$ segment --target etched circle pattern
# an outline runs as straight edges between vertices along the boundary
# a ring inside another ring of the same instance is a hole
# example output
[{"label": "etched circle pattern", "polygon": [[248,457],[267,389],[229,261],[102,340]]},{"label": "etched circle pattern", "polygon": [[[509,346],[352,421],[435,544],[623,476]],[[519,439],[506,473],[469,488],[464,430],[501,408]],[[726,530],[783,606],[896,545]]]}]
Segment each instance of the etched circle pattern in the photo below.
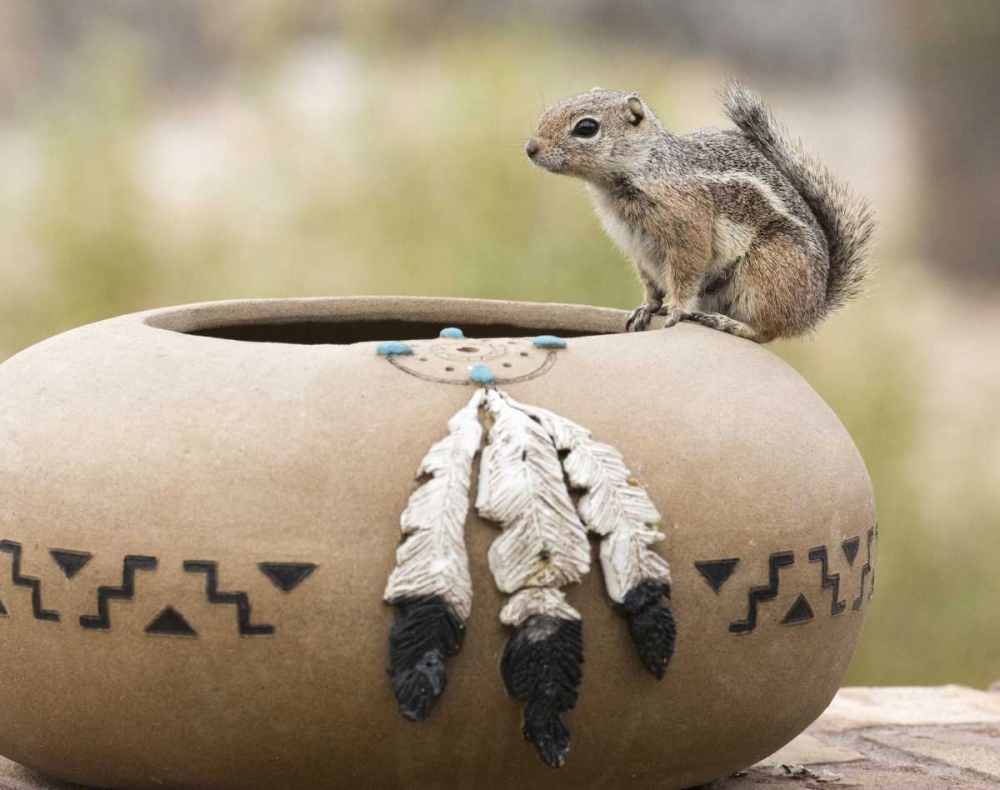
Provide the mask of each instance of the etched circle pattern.
[{"label": "etched circle pattern", "polygon": [[485,363],[492,369],[497,385],[536,378],[549,370],[555,364],[557,355],[553,350],[534,347],[532,337],[519,338],[493,338],[486,340],[463,338],[407,341],[414,353],[404,356],[388,357],[391,364],[404,372],[426,380],[449,384],[472,386],[469,376],[471,368]]}]

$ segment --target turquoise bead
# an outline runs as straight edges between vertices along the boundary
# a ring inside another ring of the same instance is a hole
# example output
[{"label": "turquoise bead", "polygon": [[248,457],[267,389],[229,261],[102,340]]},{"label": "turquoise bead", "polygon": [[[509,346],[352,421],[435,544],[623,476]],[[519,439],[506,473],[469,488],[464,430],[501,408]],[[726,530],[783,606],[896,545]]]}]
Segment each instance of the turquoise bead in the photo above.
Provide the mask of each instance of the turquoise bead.
[{"label": "turquoise bead", "polygon": [[387,341],[379,344],[377,348],[377,353],[383,357],[412,355],[413,351],[412,347],[405,343],[397,341]]},{"label": "turquoise bead", "polygon": [[493,385],[495,382],[495,377],[491,368],[482,364],[477,364],[470,369],[470,379],[474,382],[485,385]]},{"label": "turquoise bead", "polygon": [[542,335],[534,338],[533,343],[534,347],[538,348],[557,349],[563,349],[567,347],[567,343],[565,339],[551,335]]}]

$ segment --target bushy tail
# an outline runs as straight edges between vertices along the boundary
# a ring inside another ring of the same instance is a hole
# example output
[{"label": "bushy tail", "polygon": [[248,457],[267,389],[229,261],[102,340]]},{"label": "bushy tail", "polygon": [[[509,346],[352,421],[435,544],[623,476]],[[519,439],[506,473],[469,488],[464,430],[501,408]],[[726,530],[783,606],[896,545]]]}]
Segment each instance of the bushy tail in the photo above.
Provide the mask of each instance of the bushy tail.
[{"label": "bushy tail", "polygon": [[861,293],[872,272],[867,256],[876,225],[872,208],[865,199],[852,195],[848,187],[778,125],[760,96],[739,82],[733,81],[726,86],[722,101],[727,115],[797,189],[816,217],[827,238],[830,260],[826,300],[829,309],[837,309]]}]

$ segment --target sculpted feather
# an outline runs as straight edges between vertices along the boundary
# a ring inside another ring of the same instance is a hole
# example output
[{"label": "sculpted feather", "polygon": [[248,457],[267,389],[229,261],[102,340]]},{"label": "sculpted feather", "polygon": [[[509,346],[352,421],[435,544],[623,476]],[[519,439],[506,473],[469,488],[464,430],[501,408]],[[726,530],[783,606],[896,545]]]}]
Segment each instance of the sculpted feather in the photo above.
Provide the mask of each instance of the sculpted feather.
[{"label": "sculpted feather", "polygon": [[492,544],[489,553],[489,564],[499,590],[512,594],[525,587],[559,587],[579,581],[589,571],[590,551],[586,533],[566,488],[558,452],[547,432],[524,411],[513,407],[511,399],[494,389],[487,392],[487,407],[493,419],[488,445],[483,451],[476,508],[482,517],[502,524],[505,533]]},{"label": "sculpted feather", "polygon": [[478,414],[484,399],[483,390],[477,390],[468,404],[448,421],[449,434],[431,448],[419,467],[418,478],[429,477],[412,495],[401,517],[401,527],[406,538],[396,551],[397,564],[390,576],[384,595],[384,600],[400,609],[390,634],[390,673],[401,714],[412,720],[425,719],[444,690],[446,681],[444,658],[459,651],[464,633],[464,624],[471,611],[472,589],[463,528],[468,514],[473,463],[483,436]]},{"label": "sculpted feather", "polygon": [[397,548],[397,564],[389,579],[384,596],[386,601],[419,595],[439,595],[449,603],[464,621],[471,612],[472,590],[464,538],[464,527],[468,512],[473,461],[481,443],[482,429],[478,416],[484,393],[478,389],[469,404],[451,418],[448,424],[449,434],[433,446],[422,461],[418,471],[418,478],[431,477],[413,493],[401,517],[402,532],[409,537]]},{"label": "sculpted feather", "polygon": [[[474,464],[487,428],[489,438],[482,452],[475,505],[482,518],[499,523],[503,531],[491,546],[487,558],[498,589],[511,596],[499,616],[513,630],[499,663],[508,694],[523,704],[522,733],[549,766],[562,765],[570,749],[570,732],[562,716],[575,706],[582,677],[583,653],[582,619],[560,588],[580,581],[590,568],[589,530],[602,537],[601,556],[607,589],[649,671],[661,678],[673,652],[675,629],[670,609],[661,603],[670,596],[670,566],[651,547],[664,538],[655,527],[660,518],[652,500],[627,469],[621,456],[613,446],[595,441],[586,429],[549,411],[521,404],[495,388],[492,371],[471,369],[470,378],[486,388],[476,390],[469,403],[448,421],[448,435],[433,445],[418,467],[419,486],[411,495],[400,521],[404,538],[396,553],[397,563],[388,580],[383,599],[399,610],[389,635],[390,676],[401,715],[415,721],[427,719],[446,687],[445,659],[460,651],[473,598],[464,536]],[[384,354],[401,353],[395,343]]]},{"label": "sculpted feather", "polygon": [[590,548],[587,533],[573,505],[555,444],[542,426],[504,394],[492,389],[487,392],[487,408],[492,420],[487,447],[483,450],[476,507],[482,517],[500,523],[505,532],[490,546],[489,564],[498,588],[514,595],[501,613],[501,620],[516,629],[506,645],[501,661],[501,673],[509,695],[524,703],[522,733],[549,766],[562,765],[570,748],[570,733],[561,716],[576,705],[583,664],[582,622],[579,613],[566,603],[560,587],[580,580],[590,566]]},{"label": "sculpted feather", "polygon": [[522,733],[548,765],[557,767],[565,761],[570,745],[570,731],[560,716],[575,706],[582,677],[583,651],[582,622],[579,614],[565,602],[562,592],[551,588],[528,588],[516,594],[504,609],[501,618],[506,624],[516,626],[515,632],[507,644],[501,659],[501,672],[508,694],[524,703]]},{"label": "sculpted feather", "polygon": [[562,465],[572,487],[585,491],[576,505],[588,530],[603,536],[600,553],[606,588],[618,611],[626,618],[631,636],[646,668],[658,678],[663,676],[674,650],[675,624],[669,608],[660,605],[661,598],[669,598],[671,580],[669,563],[651,548],[665,536],[652,526],[660,522],[660,516],[651,499],[625,465],[622,456],[614,447],[594,440],[585,428],[547,410],[510,401],[516,408],[534,418],[544,429],[559,450],[567,452]]},{"label": "sculpted feather", "polygon": [[601,547],[601,558],[608,595],[617,603],[622,603],[628,591],[644,579],[650,578],[670,584],[670,572],[668,562],[649,548],[664,539],[664,535],[651,527],[660,521],[660,515],[645,489],[632,476],[621,455],[614,447],[594,440],[588,430],[567,419],[541,408],[515,403],[516,408],[533,417],[551,437],[557,449],[568,452],[563,461],[563,468],[572,486],[584,491],[577,504],[580,515],[589,530],[604,537]]}]

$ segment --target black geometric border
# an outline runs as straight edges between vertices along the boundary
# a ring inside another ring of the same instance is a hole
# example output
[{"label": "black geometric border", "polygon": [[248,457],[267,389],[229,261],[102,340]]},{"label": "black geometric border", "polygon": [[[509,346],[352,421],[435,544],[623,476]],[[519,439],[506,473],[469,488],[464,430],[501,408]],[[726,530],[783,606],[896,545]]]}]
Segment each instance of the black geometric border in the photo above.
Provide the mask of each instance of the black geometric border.
[{"label": "black geometric border", "polygon": [[[865,598],[865,587],[866,579],[872,571],[872,546],[875,536],[875,527],[868,528],[866,545],[867,547],[867,560],[861,570],[861,580],[859,594],[853,603],[852,608],[856,611],[861,609]],[[871,586],[873,591],[874,584],[873,581]],[[870,599],[873,592],[869,592]]]},{"label": "black geometric border", "polygon": [[233,605],[237,606],[237,622],[240,636],[251,636],[270,635],[275,632],[275,626],[267,624],[255,624],[251,622],[251,606],[248,594],[244,592],[220,592],[218,586],[218,563],[210,561],[184,561],[183,566],[185,571],[195,573],[204,573],[206,577],[206,594],[209,602],[213,604]]},{"label": "black geometric border", "polygon": [[828,574],[829,567],[827,547],[823,546],[811,549],[808,554],[810,562],[820,562],[822,575],[822,589],[832,589],[831,616],[837,616],[844,613],[847,605],[846,601],[839,601],[840,574]]},{"label": "black geometric border", "polygon": [[781,568],[786,568],[794,565],[795,559],[793,551],[772,553],[769,558],[769,580],[767,586],[760,586],[751,588],[748,593],[749,605],[748,617],[744,620],[730,622],[729,631],[735,634],[745,634],[750,633],[756,628],[759,604],[765,602],[773,600],[777,597],[779,589],[779,572]]},{"label": "black geometric border", "polygon": [[61,618],[57,611],[44,609],[41,600],[41,582],[38,578],[22,575],[20,571],[21,564],[22,548],[21,544],[10,540],[2,540],[0,544],[0,551],[12,554],[12,581],[14,585],[31,589],[31,596],[32,612],[35,619],[44,621],[59,622]]},{"label": "black geometric border", "polygon": [[135,592],[135,571],[140,570],[155,570],[157,566],[157,558],[143,555],[126,555],[123,561],[123,581],[120,587],[102,586],[98,587],[98,613],[94,615],[84,615],[79,618],[80,625],[85,628],[95,630],[110,630],[110,615],[108,604],[109,600],[133,600]]}]

